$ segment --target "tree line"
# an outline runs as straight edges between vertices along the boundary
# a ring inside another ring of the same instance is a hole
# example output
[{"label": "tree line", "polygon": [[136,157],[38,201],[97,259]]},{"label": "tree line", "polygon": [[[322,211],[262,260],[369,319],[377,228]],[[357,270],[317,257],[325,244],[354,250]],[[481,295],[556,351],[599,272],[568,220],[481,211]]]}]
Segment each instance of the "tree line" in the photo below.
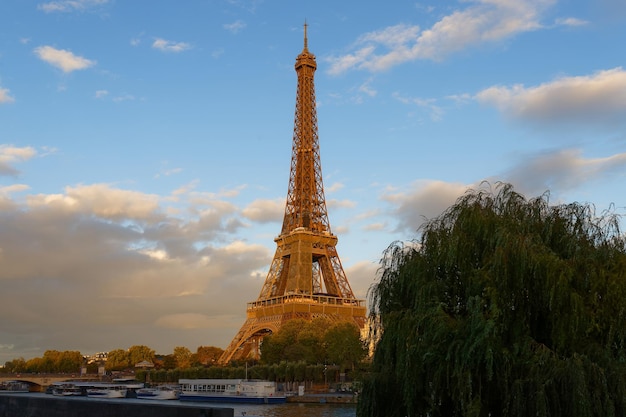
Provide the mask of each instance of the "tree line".
[{"label": "tree line", "polygon": [[210,346],[199,346],[194,354],[187,347],[176,347],[171,354],[164,355],[156,354],[154,350],[144,345],[135,345],[127,349],[115,349],[107,353],[107,361],[102,360],[89,363],[86,357],[78,351],[65,351],[47,350],[42,357],[37,357],[27,360],[23,358],[17,358],[6,362],[4,367],[0,368],[0,373],[79,373],[83,367],[87,367],[87,373],[94,374],[98,372],[100,366],[104,366],[105,370],[109,372],[135,369],[135,365],[143,361],[148,361],[157,369],[168,369],[210,366],[215,364],[223,352],[221,348]]},{"label": "tree line", "polygon": [[261,352],[259,361],[235,361],[226,367],[179,366],[173,369],[165,368],[139,371],[136,375],[139,380],[146,382],[175,382],[182,378],[262,379],[279,382],[309,381],[317,384],[339,382],[341,375],[350,380],[358,380],[368,368],[366,357],[367,351],[358,328],[354,323],[346,321],[333,322],[325,318],[317,318],[312,320],[296,319],[285,322],[278,331],[264,338],[260,348]]},{"label": "tree line", "polygon": [[5,363],[4,367],[0,368],[0,372],[5,373],[74,373],[79,372],[84,360],[83,355],[78,351],[65,351],[47,350],[42,357],[38,357],[27,360],[23,358],[17,358]]},{"label": "tree line", "polygon": [[283,324],[279,331],[264,338],[260,348],[261,352],[260,363],[272,365],[284,362],[302,362],[306,364],[331,364],[337,366],[343,371],[352,369],[363,361],[366,356],[367,351],[361,337],[359,328],[352,322],[346,321],[333,322],[326,318],[316,318],[310,321],[302,319],[293,319]]},{"label": "tree line", "polygon": [[[358,327],[350,322],[332,322],[326,319],[320,318],[310,321],[298,319],[286,322],[278,332],[265,337],[261,347],[261,357],[259,361],[248,360],[249,365],[260,365],[254,372],[273,380],[288,378],[296,372],[290,369],[297,369],[298,376],[308,375],[316,380],[321,379],[318,367],[330,366],[340,372],[358,367],[365,357],[366,351],[361,341]],[[147,360],[153,367],[154,375],[153,380],[163,379],[165,375],[178,375],[182,371],[190,370],[185,375],[199,374],[219,378],[223,375],[241,375],[241,363],[231,363],[230,369],[202,371],[202,368],[214,367],[224,350],[213,346],[199,346],[195,353],[183,346],[175,347],[171,354],[163,355],[144,345],[134,345],[127,349],[115,349],[108,352],[106,361],[96,361],[89,363],[79,351],[65,351],[47,350],[43,356],[26,360],[20,358],[7,362],[0,372],[9,373],[79,373],[84,366],[89,374],[96,374],[102,365],[107,372],[135,371],[137,364]]]},{"label": "tree line", "polygon": [[184,369],[177,368],[173,369],[143,370],[136,372],[136,379],[142,382],[157,383],[174,383],[181,379],[197,379],[201,378],[212,379],[260,379],[278,382],[310,382],[316,384],[328,384],[339,383],[344,375],[343,380],[358,381],[367,370],[367,363],[361,363],[347,374],[342,372],[341,367],[336,365],[314,364],[308,364],[304,361],[283,361],[275,364],[264,364],[258,363],[247,366],[233,363],[229,366],[195,367]]}]

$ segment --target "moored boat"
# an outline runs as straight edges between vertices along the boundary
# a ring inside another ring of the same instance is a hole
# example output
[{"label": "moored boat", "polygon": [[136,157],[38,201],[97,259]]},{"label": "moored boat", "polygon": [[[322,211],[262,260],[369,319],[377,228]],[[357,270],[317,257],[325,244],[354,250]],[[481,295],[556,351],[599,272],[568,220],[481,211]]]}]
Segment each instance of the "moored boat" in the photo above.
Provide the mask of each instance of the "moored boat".
[{"label": "moored boat", "polygon": [[56,384],[52,389],[52,394],[56,396],[79,396],[83,395],[81,388],[71,383],[63,383],[61,384]]},{"label": "moored boat", "polygon": [[175,400],[179,398],[180,389],[177,387],[166,385],[162,385],[156,387],[142,388],[137,390],[136,393],[138,399],[170,400]]},{"label": "moored boat", "polygon": [[286,402],[286,396],[277,394],[275,382],[260,380],[228,379],[180,379],[179,383],[181,390],[179,397],[180,401],[188,401],[233,403],[281,404]]},{"label": "moored boat", "polygon": [[6,381],[4,382],[0,382],[0,392],[22,393],[26,393],[30,391],[30,387],[28,383],[21,381]]},{"label": "moored boat", "polygon": [[127,389],[123,387],[93,387],[86,389],[87,397],[92,398],[125,398],[127,394]]},{"label": "moored boat", "polygon": [[87,383],[86,391],[87,397],[94,398],[125,398],[131,396],[139,389],[143,388],[144,384],[139,382],[126,380],[115,380],[111,383]]}]

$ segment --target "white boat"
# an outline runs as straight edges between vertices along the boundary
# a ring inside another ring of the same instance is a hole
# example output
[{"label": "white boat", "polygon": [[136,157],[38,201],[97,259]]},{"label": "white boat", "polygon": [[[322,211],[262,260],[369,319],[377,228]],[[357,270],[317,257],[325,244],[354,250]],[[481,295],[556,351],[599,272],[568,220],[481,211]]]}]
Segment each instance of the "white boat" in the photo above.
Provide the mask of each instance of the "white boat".
[{"label": "white boat", "polygon": [[232,379],[180,379],[179,383],[181,390],[179,397],[180,401],[190,401],[232,403],[278,404],[286,402],[286,396],[277,394],[276,389],[276,384],[270,381],[260,380]]},{"label": "white boat", "polygon": [[127,389],[123,387],[94,387],[86,389],[87,397],[92,398],[126,398],[127,393]]},{"label": "white boat", "polygon": [[64,383],[62,384],[56,384],[52,389],[52,394],[56,396],[79,396],[83,395],[81,388],[71,383]]},{"label": "white boat", "polygon": [[175,400],[179,398],[180,389],[178,387],[166,385],[162,385],[155,387],[137,389],[136,393],[138,399],[171,400]]},{"label": "white boat", "polygon": [[94,398],[126,398],[131,390],[137,390],[143,388],[145,384],[138,382],[126,381],[114,381],[111,383],[86,383],[86,391],[87,397]]},{"label": "white boat", "polygon": [[0,392],[22,393],[26,393],[30,391],[30,387],[28,383],[21,381],[6,381],[4,382],[0,382]]}]

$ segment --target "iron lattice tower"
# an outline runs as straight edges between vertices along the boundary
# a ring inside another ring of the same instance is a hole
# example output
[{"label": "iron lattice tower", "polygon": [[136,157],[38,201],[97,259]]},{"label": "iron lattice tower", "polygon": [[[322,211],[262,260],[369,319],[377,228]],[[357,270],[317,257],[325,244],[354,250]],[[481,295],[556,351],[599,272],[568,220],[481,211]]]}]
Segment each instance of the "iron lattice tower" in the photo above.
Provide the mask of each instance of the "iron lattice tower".
[{"label": "iron lattice tower", "polygon": [[331,232],[323,189],[314,82],[314,74],[317,67],[315,57],[308,49],[307,28],[304,24],[304,49],[296,58],[297,92],[290,173],[284,218],[280,235],[275,240],[277,248],[266,279],[257,300],[247,304],[247,319],[219,360],[223,365],[237,359],[258,358],[260,342],[264,336],[278,330],[284,322],[297,318],[310,320],[317,317],[325,317],[335,321],[352,319],[361,329],[365,325],[366,317],[365,301],[356,299],[347,279],[336,250],[337,237]]}]

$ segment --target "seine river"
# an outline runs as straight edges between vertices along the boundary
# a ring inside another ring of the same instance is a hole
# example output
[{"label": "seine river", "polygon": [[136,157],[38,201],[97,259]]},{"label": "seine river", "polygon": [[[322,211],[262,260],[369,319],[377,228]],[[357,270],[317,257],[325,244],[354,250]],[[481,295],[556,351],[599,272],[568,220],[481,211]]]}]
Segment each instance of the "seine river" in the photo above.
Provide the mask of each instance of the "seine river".
[{"label": "seine river", "polygon": [[[230,408],[234,410],[233,417],[356,417],[356,404],[302,403],[289,403],[273,405],[259,404],[247,404],[184,402],[185,407],[218,408]],[[87,401],[101,402],[103,404],[110,402],[129,402],[142,404],[145,403],[167,404],[172,405],[180,402],[176,400],[171,401],[141,400],[137,399],[88,399]],[[51,398],[50,394],[36,393],[28,393],[24,394],[6,394],[14,396],[27,396],[45,398]],[[59,399],[59,401],[85,401],[86,397],[66,397],[62,398],[54,397]]]},{"label": "seine river", "polygon": [[355,417],[356,413],[356,405],[324,404],[304,404],[288,403],[277,405],[247,405],[225,404],[222,406],[234,409],[234,417],[239,417],[243,416],[250,417],[348,417]]},{"label": "seine river", "polygon": [[[234,410],[233,417],[341,417],[356,417],[356,404],[300,403],[289,403],[272,405],[264,404],[243,404],[223,403],[182,402],[185,406],[200,407],[231,408]],[[145,400],[135,399],[120,399],[113,401],[143,403],[148,403],[173,404],[180,402],[176,400],[172,401]],[[100,401],[112,401],[101,399]]]},{"label": "seine river", "polygon": [[[217,403],[183,402],[188,406],[197,406],[223,408],[232,408],[234,411],[234,417],[333,417],[356,417],[356,404],[335,404],[295,403],[290,403],[273,405],[261,404],[247,404]],[[118,401],[127,401],[143,403],[146,402],[154,402],[149,400],[126,399]],[[167,403],[176,403],[179,401],[167,401]]]}]

